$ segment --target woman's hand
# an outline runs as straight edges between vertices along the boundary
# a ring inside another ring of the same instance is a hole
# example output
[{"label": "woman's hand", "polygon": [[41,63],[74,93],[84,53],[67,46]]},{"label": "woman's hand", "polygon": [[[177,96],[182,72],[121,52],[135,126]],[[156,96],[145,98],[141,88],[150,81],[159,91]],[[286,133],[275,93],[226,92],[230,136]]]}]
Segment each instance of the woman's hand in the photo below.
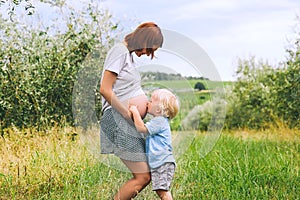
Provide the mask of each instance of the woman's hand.
[{"label": "woman's hand", "polygon": [[122,114],[122,115],[128,122],[129,123],[132,125],[134,125],[133,118],[132,114],[130,110],[127,110],[127,112]]},{"label": "woman's hand", "polygon": [[143,133],[148,133],[148,131],[142,119],[138,110],[137,106],[133,105],[131,105],[129,109],[132,113],[134,121],[134,124],[138,132]]}]

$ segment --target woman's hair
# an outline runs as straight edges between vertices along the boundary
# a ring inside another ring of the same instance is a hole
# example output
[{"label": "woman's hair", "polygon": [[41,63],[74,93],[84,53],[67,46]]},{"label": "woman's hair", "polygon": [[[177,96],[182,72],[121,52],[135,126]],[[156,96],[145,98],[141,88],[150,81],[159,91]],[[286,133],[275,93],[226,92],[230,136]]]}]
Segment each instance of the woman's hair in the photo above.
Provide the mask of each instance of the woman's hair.
[{"label": "woman's hair", "polygon": [[126,36],[125,37],[125,41],[127,44],[127,49],[128,47],[130,53],[141,50],[145,48],[146,48],[147,53],[151,55],[151,60],[154,56],[154,51],[160,47],[162,47],[163,41],[163,36],[161,32],[161,29],[155,23],[151,22],[147,22],[141,24],[131,33]]},{"label": "woman's hair", "polygon": [[180,104],[178,99],[173,93],[166,89],[158,89],[153,92],[153,96],[154,94],[156,99],[157,98],[159,102],[160,106],[162,110],[162,115],[169,118],[170,119],[174,118],[177,114],[179,110]]}]

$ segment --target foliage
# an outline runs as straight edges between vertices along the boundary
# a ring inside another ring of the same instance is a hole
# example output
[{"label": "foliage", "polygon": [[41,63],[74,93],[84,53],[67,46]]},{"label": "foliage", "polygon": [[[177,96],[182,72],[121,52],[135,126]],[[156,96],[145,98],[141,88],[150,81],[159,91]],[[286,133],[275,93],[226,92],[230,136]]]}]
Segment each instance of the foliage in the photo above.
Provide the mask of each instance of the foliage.
[{"label": "foliage", "polygon": [[180,80],[185,79],[181,76],[182,75],[178,73],[178,74],[167,73],[161,72],[142,72],[141,75],[142,80],[147,81],[151,80],[152,81],[170,80]]},{"label": "foliage", "polygon": [[267,124],[273,122],[273,105],[271,105],[273,100],[272,95],[272,88],[270,88],[270,81],[267,77],[274,73],[274,70],[268,65],[262,62],[256,63],[254,57],[248,61],[244,61],[240,60],[238,72],[237,72],[240,76],[232,89],[232,93],[228,95],[229,104],[227,114],[227,123],[229,127],[239,127],[260,128],[261,125]]},{"label": "foliage", "polygon": [[238,128],[245,127],[257,129],[262,128],[266,128],[281,121],[292,127],[299,126],[299,101],[300,97],[299,93],[300,81],[300,68],[298,54],[293,58],[294,54],[290,52],[290,57],[286,66],[279,68],[273,68],[269,65],[261,61],[256,63],[254,57],[249,60],[240,61],[238,71],[237,70],[238,80],[234,85],[232,91],[228,95],[228,107],[226,124],[228,128]]},{"label": "foliage", "polygon": [[35,7],[34,6],[31,2],[30,0],[1,0],[0,3],[0,7],[6,5],[7,7],[7,12],[10,17],[11,20],[13,21],[14,16],[16,11],[16,7],[20,6],[24,7],[24,11],[26,11],[27,15],[32,15],[34,12]]},{"label": "foliage", "polygon": [[288,50],[289,56],[287,63],[287,67],[284,68],[283,71],[278,71],[272,78],[276,79],[276,84],[274,87],[274,96],[276,103],[276,115],[283,119],[283,121],[287,122],[291,127],[300,127],[300,109],[299,111],[300,105],[300,48],[298,40],[296,43],[296,51]]},{"label": "foliage", "polygon": [[[9,15],[11,21],[14,21],[15,18],[17,13],[17,8],[21,6],[24,10],[27,15],[33,15],[35,12],[35,4],[38,4],[36,0],[33,5],[32,0],[1,0],[0,3],[0,7],[2,6],[6,6],[8,15]],[[66,0],[39,0],[39,2],[46,3],[52,6],[57,6],[61,7],[66,5]]]},{"label": "foliage", "polygon": [[[241,128],[260,129],[268,128],[272,126],[279,126],[284,123],[291,127],[300,127],[299,118],[300,120],[300,93],[300,68],[299,57],[300,51],[299,42],[296,42],[293,50],[287,50],[288,54],[288,58],[286,62],[278,67],[271,66],[266,62],[261,60],[257,61],[254,56],[248,60],[239,60],[239,64],[237,72],[237,81],[233,84],[226,84],[231,87],[226,87],[226,114],[225,127],[229,129]],[[195,105],[183,119],[182,123],[185,128],[203,130],[207,130],[209,124],[212,120],[212,102],[209,101],[202,105]]]},{"label": "foliage", "polygon": [[198,91],[205,90],[206,89],[203,83],[201,82],[197,82],[194,87],[194,89],[200,90]]},{"label": "foliage", "polygon": [[[113,33],[116,29],[117,25],[111,21],[111,17],[107,11],[103,11],[93,4],[89,3],[87,8],[83,6],[82,10],[75,10],[64,5],[66,16],[60,16],[59,20],[53,20],[51,25],[41,29],[42,26],[34,27],[17,21],[13,22],[6,20],[0,21],[1,30],[0,33],[0,101],[0,124],[2,128],[14,125],[18,127],[41,126],[64,120],[69,123],[73,123],[72,108],[72,97],[73,87],[76,80],[78,71],[84,69],[86,62],[86,57],[91,54],[94,59],[89,64],[94,62],[93,68],[86,71],[86,77],[99,75],[104,58],[107,50],[112,44]],[[98,83],[93,83],[94,87]]]},{"label": "foliage", "polygon": [[207,100],[200,104],[194,106],[188,113],[184,118],[182,121],[182,126],[184,130],[195,130],[206,131],[212,128],[217,128],[211,126],[215,126],[222,127],[223,125],[225,114],[223,113],[225,110],[226,103],[224,99],[224,95],[220,92],[216,93],[218,94],[210,94],[211,99]]},{"label": "foliage", "polygon": [[270,126],[278,126],[281,124],[285,124],[291,127],[295,127],[300,128],[299,118],[300,119],[300,64],[300,28],[300,17],[297,17],[295,27],[295,32],[297,37],[290,47],[286,49],[287,55],[287,59],[278,67],[272,67],[265,62],[259,61],[258,63],[253,56],[248,60],[241,60],[237,72],[238,79],[234,85],[231,93],[228,93],[228,107],[226,124],[227,128],[239,128],[243,127],[259,129],[262,128],[267,128]]},{"label": "foliage", "polygon": [[184,80],[182,79],[198,81],[200,80],[204,82],[209,81],[209,79],[204,77],[194,77],[190,76],[186,77],[185,76],[183,77],[180,73],[174,74],[176,73],[171,73],[159,72],[148,71],[144,72],[141,72],[141,74],[142,80],[147,81],[151,80],[152,81],[160,81],[167,80],[165,81],[176,80]]},{"label": "foliage", "polygon": [[199,80],[197,81],[201,80],[205,81],[209,81],[209,78],[204,77],[200,77],[188,76],[189,77],[185,77],[189,80]]}]

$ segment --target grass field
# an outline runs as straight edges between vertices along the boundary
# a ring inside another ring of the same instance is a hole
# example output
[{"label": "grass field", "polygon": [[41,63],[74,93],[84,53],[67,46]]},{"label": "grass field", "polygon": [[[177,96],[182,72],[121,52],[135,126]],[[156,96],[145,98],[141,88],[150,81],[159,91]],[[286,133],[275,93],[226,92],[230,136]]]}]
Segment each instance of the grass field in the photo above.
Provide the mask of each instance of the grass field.
[{"label": "grass field", "polygon": [[[299,167],[300,159],[300,130],[279,130],[275,129],[258,132],[250,131],[235,131],[223,133],[212,151],[202,159],[199,152],[205,133],[198,133],[195,139],[185,152],[177,160],[177,168],[172,190],[174,199],[287,199],[299,199],[300,189]],[[15,129],[6,130],[6,134],[0,138],[0,199],[62,199],[66,200],[77,199],[110,199],[117,190],[121,183],[130,178],[130,174],[108,166],[99,161],[97,157],[90,154],[86,146],[82,145],[74,128],[60,128],[54,127],[45,132],[39,132],[32,129],[21,130]],[[157,199],[156,195],[151,191],[151,187],[147,187],[136,199]]]}]

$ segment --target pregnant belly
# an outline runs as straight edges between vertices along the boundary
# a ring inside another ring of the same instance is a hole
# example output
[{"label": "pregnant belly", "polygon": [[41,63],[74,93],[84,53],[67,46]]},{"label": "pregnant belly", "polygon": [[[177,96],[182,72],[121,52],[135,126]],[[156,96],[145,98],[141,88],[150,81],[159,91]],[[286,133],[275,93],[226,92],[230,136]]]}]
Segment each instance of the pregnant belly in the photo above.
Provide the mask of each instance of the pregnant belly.
[{"label": "pregnant belly", "polygon": [[142,119],[146,116],[147,112],[147,107],[148,99],[146,95],[141,95],[134,97],[130,99],[129,104],[132,105],[136,105],[139,112],[142,118]]}]

